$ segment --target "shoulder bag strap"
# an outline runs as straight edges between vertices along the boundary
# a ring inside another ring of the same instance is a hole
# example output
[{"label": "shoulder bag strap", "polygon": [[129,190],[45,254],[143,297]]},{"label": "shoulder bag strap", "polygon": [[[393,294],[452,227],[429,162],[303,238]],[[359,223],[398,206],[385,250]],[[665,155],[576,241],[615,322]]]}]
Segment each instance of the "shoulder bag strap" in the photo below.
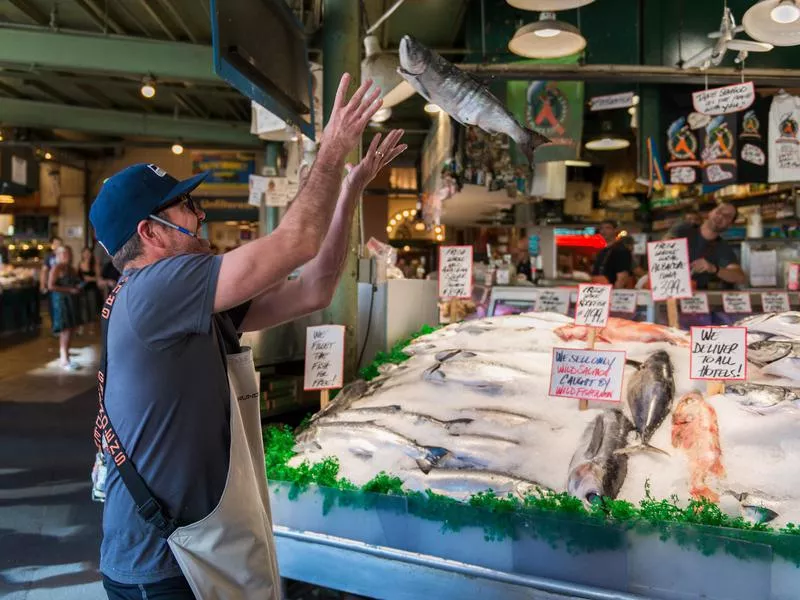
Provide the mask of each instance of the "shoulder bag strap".
[{"label": "shoulder bag strap", "polygon": [[108,357],[108,328],[111,311],[118,294],[128,278],[123,276],[108,296],[101,311],[102,352],[98,376],[98,395],[99,405],[94,431],[94,441],[99,452],[107,451],[116,465],[125,486],[131,495],[136,505],[138,514],[148,523],[154,526],[162,537],[168,538],[177,527],[177,521],[170,518],[147,486],[125,451],[108,417],[104,401],[104,389],[107,379]]}]

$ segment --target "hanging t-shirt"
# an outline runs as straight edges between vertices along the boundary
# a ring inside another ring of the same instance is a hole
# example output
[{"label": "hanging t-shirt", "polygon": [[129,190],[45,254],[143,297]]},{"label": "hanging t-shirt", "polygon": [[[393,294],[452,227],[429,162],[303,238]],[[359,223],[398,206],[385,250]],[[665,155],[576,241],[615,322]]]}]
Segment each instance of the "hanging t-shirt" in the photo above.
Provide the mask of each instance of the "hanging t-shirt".
[{"label": "hanging t-shirt", "polygon": [[752,106],[746,110],[735,113],[737,117],[738,147],[737,175],[738,183],[764,183],[768,177],[767,156],[767,143],[769,112],[771,98],[756,98]]},{"label": "hanging t-shirt", "polygon": [[800,140],[798,136],[800,128],[800,98],[785,93],[774,96],[769,115],[769,183],[800,181]]}]

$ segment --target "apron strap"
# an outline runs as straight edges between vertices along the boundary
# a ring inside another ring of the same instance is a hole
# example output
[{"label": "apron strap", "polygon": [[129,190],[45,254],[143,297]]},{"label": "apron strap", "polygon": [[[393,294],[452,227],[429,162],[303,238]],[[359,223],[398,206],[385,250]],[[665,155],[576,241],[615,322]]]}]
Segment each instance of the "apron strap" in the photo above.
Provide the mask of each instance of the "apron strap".
[{"label": "apron strap", "polygon": [[176,519],[171,519],[147,486],[125,451],[109,419],[104,403],[104,390],[107,379],[108,357],[108,328],[111,311],[118,294],[129,277],[123,276],[119,281],[106,300],[101,312],[102,351],[98,376],[98,412],[95,423],[94,440],[99,453],[105,449],[114,461],[124,484],[135,502],[138,514],[148,523],[154,526],[162,538],[168,538],[178,526]]}]

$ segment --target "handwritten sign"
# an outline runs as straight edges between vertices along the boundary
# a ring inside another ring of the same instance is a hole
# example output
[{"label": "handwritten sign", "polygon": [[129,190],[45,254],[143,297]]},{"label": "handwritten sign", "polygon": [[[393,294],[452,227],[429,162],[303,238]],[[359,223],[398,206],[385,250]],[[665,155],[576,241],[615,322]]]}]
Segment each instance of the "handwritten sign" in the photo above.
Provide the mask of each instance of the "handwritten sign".
[{"label": "handwritten sign", "polygon": [[613,290],[611,298],[611,311],[617,313],[635,314],[637,309],[637,292],[633,290]]},{"label": "handwritten sign", "polygon": [[707,327],[691,327],[691,334],[690,378],[697,380],[745,380],[747,376],[747,327],[729,327],[709,326]]},{"label": "handwritten sign", "polygon": [[639,256],[644,256],[647,251],[648,235],[645,233],[635,233],[631,235],[634,239],[634,245],[633,254]]},{"label": "handwritten sign", "polygon": [[674,298],[688,298],[692,296],[691,278],[689,264],[688,241],[684,238],[648,243],[649,277],[653,300],[658,301]]},{"label": "handwritten sign", "polygon": [[800,288],[800,264],[790,264],[788,269],[787,278],[787,287],[789,290],[796,291]]},{"label": "handwritten sign", "polygon": [[593,97],[590,100],[590,111],[597,111],[627,108],[634,105],[634,92],[629,92]]},{"label": "handwritten sign", "polygon": [[680,299],[680,309],[683,314],[709,314],[710,312],[709,304],[707,294],[703,293],[698,293],[689,298]]},{"label": "handwritten sign", "polygon": [[790,301],[788,293],[784,292],[765,292],[761,294],[762,306],[762,312],[785,312],[790,310]]},{"label": "handwritten sign", "polygon": [[261,206],[261,200],[267,188],[267,178],[260,176],[251,174],[249,177],[249,189],[248,204],[255,206]]},{"label": "handwritten sign", "polygon": [[700,91],[692,93],[694,109],[698,112],[707,115],[717,115],[733,113],[747,109],[752,105],[755,99],[755,93],[753,81]]},{"label": "handwritten sign", "polygon": [[570,295],[570,290],[544,289],[539,292],[536,311],[541,312],[553,312],[563,314],[569,313]]},{"label": "handwritten sign", "polygon": [[752,307],[749,293],[745,292],[729,292],[722,294],[723,310],[726,313],[738,314],[745,313],[752,313]]},{"label": "handwritten sign", "polygon": [[471,298],[472,288],[472,273],[473,251],[472,246],[441,246],[439,253],[439,297],[444,298]]},{"label": "handwritten sign", "polygon": [[763,166],[766,162],[766,157],[764,151],[758,147],[752,144],[747,143],[742,146],[740,155],[742,160],[758,166]]},{"label": "handwritten sign", "polygon": [[306,339],[304,389],[308,391],[313,390],[336,389],[343,387],[344,343],[345,327],[341,325],[325,325],[306,328]]},{"label": "handwritten sign", "polygon": [[607,325],[610,308],[612,287],[611,285],[594,284],[580,284],[578,290],[578,297],[576,307],[575,320],[575,324],[601,328]]},{"label": "handwritten sign", "polygon": [[585,349],[553,348],[549,396],[601,401],[616,402],[621,401],[624,367],[627,354],[623,351],[602,351]]}]

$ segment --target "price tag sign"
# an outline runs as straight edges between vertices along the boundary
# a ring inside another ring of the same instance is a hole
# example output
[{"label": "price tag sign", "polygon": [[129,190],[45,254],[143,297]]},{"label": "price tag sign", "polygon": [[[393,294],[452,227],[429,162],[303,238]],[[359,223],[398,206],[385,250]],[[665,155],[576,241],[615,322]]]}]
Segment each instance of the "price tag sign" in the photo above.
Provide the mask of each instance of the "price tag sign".
[{"label": "price tag sign", "polygon": [[631,235],[634,239],[634,245],[633,254],[639,256],[643,256],[647,253],[647,249],[648,237],[646,233],[635,233]]},{"label": "price tag sign", "polygon": [[789,294],[786,292],[765,292],[761,294],[762,306],[762,312],[785,312],[790,310],[790,303]]},{"label": "price tag sign", "polygon": [[730,327],[708,326],[706,327],[691,327],[691,334],[690,378],[696,380],[745,380],[747,376],[747,327]]},{"label": "price tag sign", "polygon": [[788,290],[797,291],[800,287],[800,264],[790,264],[788,269],[787,286]]},{"label": "price tag sign", "polygon": [[570,302],[570,290],[545,289],[539,291],[536,312],[553,312],[568,315]]},{"label": "price tag sign", "polygon": [[441,246],[439,252],[439,298],[471,298],[472,290],[472,274],[473,250],[471,246]]},{"label": "price tag sign", "polygon": [[251,174],[249,177],[249,188],[248,205],[261,206],[261,200],[267,188],[267,178],[260,176]]},{"label": "price tag sign", "polygon": [[629,92],[621,93],[610,95],[592,97],[590,100],[590,110],[594,112],[595,111],[612,110],[616,109],[627,108],[634,105],[634,98],[635,92]]},{"label": "price tag sign", "polygon": [[753,81],[700,91],[692,93],[694,110],[700,113],[712,116],[733,113],[747,109],[752,105],[755,99],[755,93]]},{"label": "price tag sign", "polygon": [[625,351],[618,351],[563,348],[553,348],[549,393],[550,396],[587,400],[619,402],[622,396],[623,378],[626,355]]},{"label": "price tag sign", "polygon": [[578,288],[578,297],[576,306],[575,321],[575,325],[583,325],[593,327],[602,328],[607,325],[610,310],[612,286],[599,284],[581,284]]},{"label": "price tag sign", "polygon": [[635,314],[637,309],[637,292],[633,290],[613,290],[611,298],[611,312],[618,313]]},{"label": "price tag sign", "polygon": [[306,337],[304,387],[306,391],[316,390],[337,389],[343,387],[344,345],[345,327],[341,325],[326,325],[307,328]]},{"label": "price tag sign", "polygon": [[723,312],[728,313],[735,314],[752,313],[752,307],[749,293],[745,292],[729,292],[722,294],[723,306]]},{"label": "price tag sign", "polygon": [[689,314],[709,314],[710,312],[709,304],[707,294],[703,293],[698,293],[689,298],[680,299],[680,309],[682,313]]},{"label": "price tag sign", "polygon": [[649,278],[653,300],[660,301],[672,298],[680,299],[692,297],[691,277],[689,263],[688,241],[684,238],[662,241],[648,243]]}]

